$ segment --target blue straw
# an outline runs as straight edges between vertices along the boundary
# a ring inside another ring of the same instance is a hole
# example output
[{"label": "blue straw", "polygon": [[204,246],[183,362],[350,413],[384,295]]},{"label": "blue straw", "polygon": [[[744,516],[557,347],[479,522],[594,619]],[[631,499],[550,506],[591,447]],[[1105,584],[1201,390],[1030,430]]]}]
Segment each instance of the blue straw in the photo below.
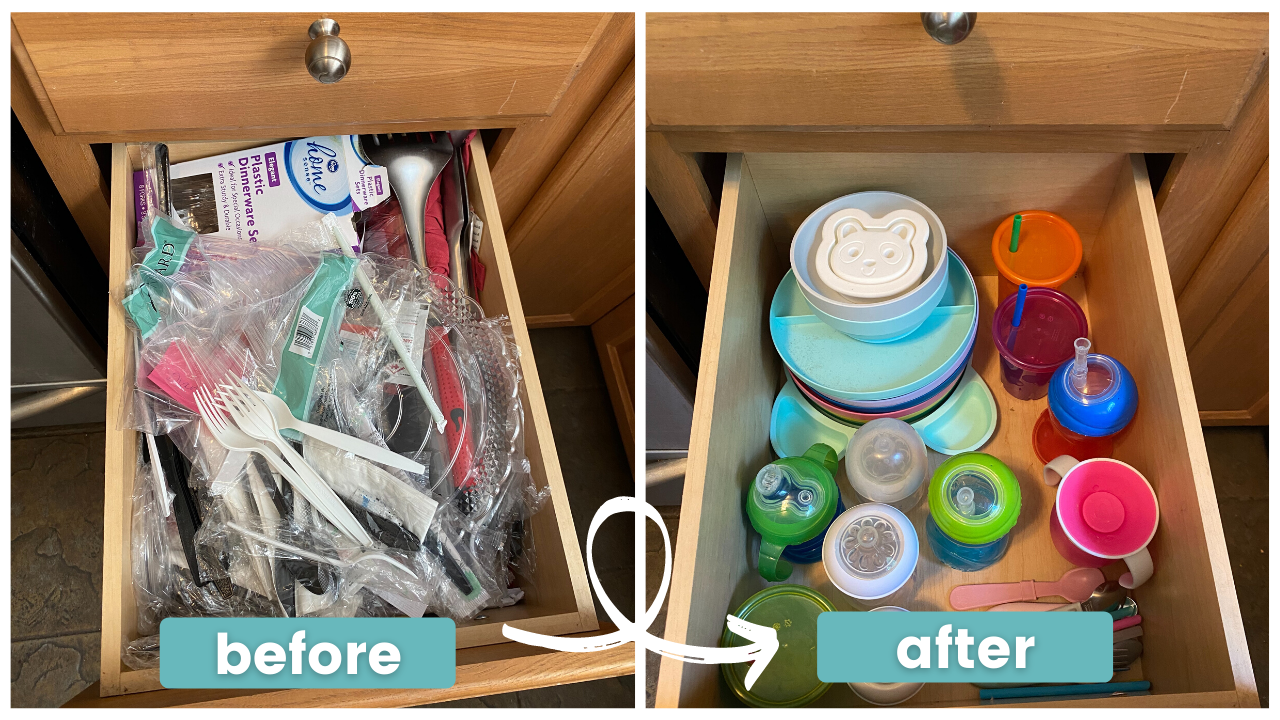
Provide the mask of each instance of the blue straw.
[{"label": "blue straw", "polygon": [[1015,306],[1011,331],[1006,344],[1011,355],[1013,353],[1017,338],[1019,328],[1021,321],[1027,293],[1027,285],[1024,283],[1019,285],[1018,295]]},{"label": "blue straw", "polygon": [[1019,327],[1021,322],[1024,307],[1028,288],[1026,284],[1024,283],[1019,285],[1018,295],[1015,307],[1012,323],[1013,327]]}]

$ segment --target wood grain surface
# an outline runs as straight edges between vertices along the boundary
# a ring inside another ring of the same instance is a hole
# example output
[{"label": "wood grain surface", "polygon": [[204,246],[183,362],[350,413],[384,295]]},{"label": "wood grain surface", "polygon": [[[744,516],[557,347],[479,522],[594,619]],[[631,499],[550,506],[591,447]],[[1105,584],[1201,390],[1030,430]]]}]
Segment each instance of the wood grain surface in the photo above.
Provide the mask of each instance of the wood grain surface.
[{"label": "wood grain surface", "polygon": [[635,330],[635,299],[633,295],[609,312],[591,326],[592,335],[599,357],[610,399],[633,474],[635,457],[635,365],[636,353]]},{"label": "wood grain surface", "polygon": [[942,46],[924,33],[918,13],[770,14],[653,14],[647,16],[647,114],[652,130],[688,130],[712,127],[747,129],[808,129],[868,126],[1117,126],[1219,130],[1230,127],[1267,54],[1268,22],[1265,14],[1153,13],[1147,14],[981,13],[970,37],[955,46]]},{"label": "wood grain surface", "polygon": [[79,140],[55,134],[21,70],[18,56],[21,46],[14,46],[11,67],[11,108],[38,154],[95,257],[104,270],[109,271],[110,253],[110,212],[107,185],[90,147]]},{"label": "wood grain surface", "polygon": [[[1268,254],[1269,238],[1269,161],[1265,161],[1182,291],[1176,297],[1184,340],[1188,348],[1195,348],[1215,319],[1242,286],[1250,271]],[[1266,387],[1266,374],[1252,378],[1236,378],[1240,382],[1259,382],[1264,392]],[[1259,345],[1266,347],[1266,332],[1254,337]]]},{"label": "wood grain surface", "polygon": [[1117,439],[1114,457],[1139,469],[1156,490],[1161,512],[1159,529],[1149,548],[1158,570],[1154,578],[1135,592],[1144,618],[1144,672],[1158,692],[1205,692],[1236,689],[1243,705],[1258,705],[1257,692],[1204,441],[1197,412],[1196,401],[1145,164],[1141,156],[1133,156],[1131,181],[1117,182],[1112,202],[1085,271],[1091,300],[1091,333],[1099,350],[1120,358],[1133,375],[1140,391],[1140,409],[1126,432]]},{"label": "wood grain surface", "polygon": [[590,44],[590,50],[580,69],[549,117],[526,120],[511,131],[493,165],[494,190],[501,211],[509,223],[516,220],[609,91],[634,58],[635,42],[635,21],[633,13],[613,13],[602,18],[596,36]]},{"label": "wood grain surface", "polygon": [[635,250],[635,86],[633,64],[626,69],[508,232],[511,256],[528,321],[533,326],[590,325],[635,292],[634,258]]},{"label": "wood grain surface", "polygon": [[224,690],[162,690],[99,698],[100,686],[96,683],[71,701],[64,707],[99,708],[220,707],[255,708],[355,708],[406,707],[613,677],[635,673],[634,648],[626,645],[595,653],[556,653],[520,645],[527,653],[501,657],[466,657],[468,653],[460,653],[455,684],[452,688],[428,690],[287,690],[280,691]]},{"label": "wood grain surface", "polygon": [[[765,308],[786,267],[779,261],[749,168],[740,154],[728,157],[694,407],[680,521],[674,557],[665,639],[700,647],[717,647],[727,611],[750,581],[749,533],[741,504],[741,488],[770,457],[767,426],[781,364],[771,345]],[[656,696],[656,707],[719,705],[718,666],[686,663],[664,657],[661,663]]]},{"label": "wood grain surface", "polygon": [[1235,424],[1269,424],[1264,408],[1268,397],[1269,355],[1269,304],[1268,299],[1269,273],[1268,252],[1264,249],[1261,259],[1243,277],[1234,279],[1231,288],[1233,293],[1199,340],[1187,353],[1198,405],[1211,418],[1226,420],[1235,412]]},{"label": "wood grain surface", "polygon": [[12,18],[36,76],[27,79],[48,98],[51,125],[68,133],[151,133],[196,129],[328,126],[452,119],[509,121],[550,115],[577,70],[601,21],[601,14],[433,14],[334,13],[352,55],[350,71],[340,82],[324,86],[309,75],[303,63],[310,25],[320,13],[147,13],[20,13]]},{"label": "wood grain surface", "polygon": [[674,151],[662,133],[648,132],[646,136],[646,187],[704,287],[710,285],[715,246],[718,209],[700,169],[690,154]]},{"label": "wood grain surface", "polygon": [[1257,173],[1269,156],[1269,73],[1265,70],[1230,132],[1209,137],[1200,145],[1174,161],[1156,197],[1156,204],[1170,269],[1170,277],[1175,294],[1181,294]]}]

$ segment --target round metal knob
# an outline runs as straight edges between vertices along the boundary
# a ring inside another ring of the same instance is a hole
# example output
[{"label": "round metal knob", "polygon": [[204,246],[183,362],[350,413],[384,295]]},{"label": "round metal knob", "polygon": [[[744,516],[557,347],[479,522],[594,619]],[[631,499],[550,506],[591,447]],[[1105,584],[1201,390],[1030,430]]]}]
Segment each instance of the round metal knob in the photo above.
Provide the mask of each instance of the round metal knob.
[{"label": "round metal knob", "polygon": [[309,35],[312,39],[306,50],[304,60],[309,73],[320,82],[326,84],[336,83],[342,79],[349,70],[351,59],[350,50],[346,42],[339,37],[339,25],[335,20],[325,18],[316,21],[309,27]]},{"label": "round metal knob", "polygon": [[945,45],[952,45],[960,43],[970,34],[976,22],[977,13],[951,12],[935,12],[931,13],[921,13],[921,21],[927,33],[937,41]]}]

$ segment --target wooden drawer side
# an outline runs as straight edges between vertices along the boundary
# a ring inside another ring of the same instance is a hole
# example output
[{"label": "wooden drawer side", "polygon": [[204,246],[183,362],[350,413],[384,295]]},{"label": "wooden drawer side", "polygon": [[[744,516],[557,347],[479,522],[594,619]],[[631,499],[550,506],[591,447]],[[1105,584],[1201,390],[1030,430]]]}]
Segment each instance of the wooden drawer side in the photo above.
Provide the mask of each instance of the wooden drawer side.
[{"label": "wooden drawer side", "polygon": [[1135,591],[1148,633],[1144,637],[1144,670],[1158,692],[1182,693],[1237,690],[1244,705],[1257,705],[1257,693],[1196,404],[1145,162],[1141,155],[1134,155],[1119,179],[1087,265],[1092,334],[1099,350],[1123,359],[1141,389],[1138,414],[1129,432],[1118,441],[1114,456],[1140,469],[1156,489],[1162,518],[1151,548],[1156,567],[1154,579]]},{"label": "wooden drawer side", "polygon": [[[772,347],[767,314],[769,297],[783,273],[751,175],[741,154],[728,157],[698,382],[681,520],[675,556],[666,637],[672,641],[705,647],[717,647],[723,626],[725,610],[739,594],[740,581],[750,571],[748,523],[740,500],[743,486],[770,457],[767,439],[770,409],[781,364]],[[718,667],[662,659],[656,703],[660,707],[717,705]]]}]

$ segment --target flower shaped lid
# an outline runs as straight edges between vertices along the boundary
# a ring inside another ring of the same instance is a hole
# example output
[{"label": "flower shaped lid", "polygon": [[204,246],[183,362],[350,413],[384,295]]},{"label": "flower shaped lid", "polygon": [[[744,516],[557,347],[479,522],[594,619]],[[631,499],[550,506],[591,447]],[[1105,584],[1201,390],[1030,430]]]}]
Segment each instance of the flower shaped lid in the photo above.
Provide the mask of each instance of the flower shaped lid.
[{"label": "flower shaped lid", "polygon": [[919,559],[919,541],[914,528],[906,516],[894,507],[880,503],[867,503],[850,508],[834,522],[827,533],[823,551],[823,562],[832,583],[844,593],[855,598],[869,600],[884,597],[898,590],[912,575]]}]

